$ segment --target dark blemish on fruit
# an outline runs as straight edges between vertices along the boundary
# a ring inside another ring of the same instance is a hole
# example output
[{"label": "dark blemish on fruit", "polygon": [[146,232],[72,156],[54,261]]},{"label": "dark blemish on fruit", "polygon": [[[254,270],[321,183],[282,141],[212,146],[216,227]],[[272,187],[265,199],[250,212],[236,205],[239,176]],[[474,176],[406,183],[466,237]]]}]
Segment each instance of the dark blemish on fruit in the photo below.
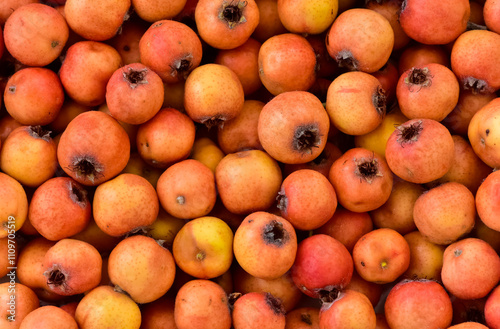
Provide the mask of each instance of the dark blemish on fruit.
[{"label": "dark blemish on fruit", "polygon": [[288,233],[284,228],[282,223],[275,220],[273,220],[264,226],[262,234],[263,240],[268,244],[272,244],[280,247],[286,244],[290,237]]}]

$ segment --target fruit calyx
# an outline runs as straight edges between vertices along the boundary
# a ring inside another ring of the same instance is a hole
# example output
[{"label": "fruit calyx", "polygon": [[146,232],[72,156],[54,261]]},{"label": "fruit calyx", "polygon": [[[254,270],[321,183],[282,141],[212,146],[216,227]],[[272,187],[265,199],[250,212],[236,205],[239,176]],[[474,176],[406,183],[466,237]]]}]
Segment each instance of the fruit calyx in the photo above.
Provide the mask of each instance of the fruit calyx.
[{"label": "fruit calyx", "polygon": [[380,117],[384,117],[386,113],[387,107],[387,97],[385,91],[381,86],[377,86],[376,90],[373,95],[372,97],[372,101],[376,110]]},{"label": "fruit calyx", "polygon": [[248,3],[245,1],[224,1],[219,12],[218,17],[228,25],[229,29],[233,29],[238,25],[246,22],[246,18],[243,14],[244,9]]},{"label": "fruit calyx", "polygon": [[214,115],[216,116],[208,117],[203,117],[199,120],[201,124],[203,124],[209,129],[216,126],[222,129],[225,121],[226,121],[226,118],[222,115]]},{"label": "fruit calyx", "polygon": [[423,121],[419,120],[409,125],[400,125],[395,128],[398,130],[397,137],[397,141],[403,148],[405,144],[409,144],[417,141],[423,128]]},{"label": "fruit calyx", "polygon": [[297,151],[302,152],[312,153],[313,148],[319,147],[321,140],[317,124],[308,124],[299,126],[295,129],[292,145],[292,148]]},{"label": "fruit calyx", "polygon": [[52,267],[43,273],[47,280],[47,285],[52,288],[56,288],[64,292],[70,292],[70,288],[67,283],[68,279],[68,275],[59,264],[53,264]]},{"label": "fruit calyx", "polygon": [[334,302],[339,296],[340,292],[340,290],[333,286],[328,286],[324,288],[318,289],[316,293],[322,304],[330,304]]},{"label": "fruit calyx", "polygon": [[378,160],[373,157],[368,159],[364,158],[359,159],[355,158],[353,160],[356,165],[354,173],[358,176],[365,180],[370,185],[376,177],[381,177],[383,176],[379,169],[379,164]]},{"label": "fruit calyx", "polygon": [[410,86],[410,88],[414,86],[417,86],[421,88],[425,87],[429,87],[432,83],[432,75],[430,74],[430,70],[426,67],[422,68],[411,68],[407,76],[405,77],[404,82]]},{"label": "fruit calyx", "polygon": [[85,181],[89,181],[93,184],[96,182],[94,181],[104,175],[102,172],[104,169],[100,163],[96,161],[94,157],[90,156],[78,156],[73,158],[74,159],[68,167],[69,170],[74,173],[77,179]]},{"label": "fruit calyx", "polygon": [[88,198],[87,197],[88,193],[85,189],[73,182],[69,182],[68,185],[69,195],[72,201],[77,204],[82,208],[86,207],[86,206],[88,202]]},{"label": "fruit calyx", "polygon": [[276,315],[285,315],[286,312],[280,299],[275,297],[271,293],[267,292],[265,294],[265,298],[266,303]]},{"label": "fruit calyx", "polygon": [[51,140],[50,134],[51,136],[51,131],[48,130],[39,125],[35,125],[37,126],[29,126],[29,127],[28,131],[30,136],[34,138],[41,139],[48,142]]},{"label": "fruit calyx", "polygon": [[287,209],[288,205],[288,198],[287,198],[284,190],[283,189],[279,191],[277,197],[276,196],[277,204],[277,208],[283,213],[285,213]]},{"label": "fruit calyx", "polygon": [[491,92],[487,82],[473,77],[467,77],[463,79],[463,86],[464,90],[470,90],[474,94],[481,94]]},{"label": "fruit calyx", "polygon": [[282,246],[287,242],[289,238],[288,234],[284,228],[282,223],[281,223],[276,220],[273,220],[266,224],[263,229],[262,236],[264,241],[269,244],[273,244],[277,246]]},{"label": "fruit calyx", "polygon": [[335,59],[339,66],[347,69],[351,71],[358,71],[359,69],[359,63],[354,57],[352,53],[348,50],[343,50],[339,52],[336,54]]},{"label": "fruit calyx", "polygon": [[178,59],[174,60],[171,66],[171,71],[170,75],[175,78],[176,77],[180,78],[185,80],[189,74],[193,65],[192,62],[193,58],[193,54],[187,54],[182,57]]},{"label": "fruit calyx", "polygon": [[126,70],[128,71],[123,71],[123,76],[125,80],[128,84],[131,89],[134,89],[143,84],[148,84],[148,82],[145,78],[148,72],[148,69],[146,68],[138,70],[130,67]]}]

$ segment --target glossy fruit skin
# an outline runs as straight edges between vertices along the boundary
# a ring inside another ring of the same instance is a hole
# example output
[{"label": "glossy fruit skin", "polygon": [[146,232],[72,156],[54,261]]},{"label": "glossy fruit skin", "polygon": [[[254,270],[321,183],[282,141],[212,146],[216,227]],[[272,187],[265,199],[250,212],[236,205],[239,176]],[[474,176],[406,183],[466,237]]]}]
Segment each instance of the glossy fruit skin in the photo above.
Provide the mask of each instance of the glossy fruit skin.
[{"label": "glossy fruit skin", "polygon": [[500,182],[500,172],[494,171],[487,176],[484,180],[479,187],[475,196],[476,207],[479,216],[484,224],[490,228],[496,231],[500,231],[500,222],[495,214],[498,214],[499,208],[498,195],[499,194],[495,192],[498,191]]}]

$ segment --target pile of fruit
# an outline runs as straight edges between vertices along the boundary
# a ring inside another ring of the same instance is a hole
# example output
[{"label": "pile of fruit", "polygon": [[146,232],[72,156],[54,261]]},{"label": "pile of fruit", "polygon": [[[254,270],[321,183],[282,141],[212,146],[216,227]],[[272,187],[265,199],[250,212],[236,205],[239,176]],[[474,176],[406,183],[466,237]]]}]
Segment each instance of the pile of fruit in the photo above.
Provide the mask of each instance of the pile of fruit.
[{"label": "pile of fruit", "polygon": [[5,329],[141,329],[164,328],[193,329],[271,329],[336,328],[349,329],[500,328],[500,171],[500,69],[500,0],[1,0],[0,9],[0,328]]}]

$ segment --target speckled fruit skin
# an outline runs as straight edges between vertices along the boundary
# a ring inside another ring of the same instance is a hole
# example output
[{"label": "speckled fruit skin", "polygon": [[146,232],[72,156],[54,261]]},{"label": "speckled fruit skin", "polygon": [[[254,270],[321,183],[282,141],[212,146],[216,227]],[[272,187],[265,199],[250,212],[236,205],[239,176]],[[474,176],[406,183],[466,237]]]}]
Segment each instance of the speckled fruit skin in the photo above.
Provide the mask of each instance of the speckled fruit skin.
[{"label": "speckled fruit skin", "polygon": [[227,329],[231,328],[232,321],[227,296],[222,287],[213,281],[201,279],[196,279],[186,282],[179,290],[175,299],[174,313],[175,321],[178,329],[195,329],[214,328]]},{"label": "speckled fruit skin", "polygon": [[296,259],[291,270],[292,279],[298,288],[306,295],[315,298],[320,298],[320,291],[332,291],[344,289],[349,283],[351,279],[354,267],[351,255],[344,245],[334,238],[328,235],[322,234],[316,234],[305,239],[300,242],[297,251]]},{"label": "speckled fruit skin", "polygon": [[478,299],[486,296],[498,283],[500,279],[500,258],[494,249],[485,241],[475,238],[465,238],[447,246],[444,253],[442,272],[442,282],[449,293],[461,299]]},{"label": "speckled fruit skin", "polygon": [[413,67],[402,74],[399,79],[396,90],[397,99],[402,113],[409,119],[424,118],[441,121],[454,109],[458,102],[460,91],[459,83],[453,72],[445,66],[437,63],[430,63],[424,66]]},{"label": "speckled fruit skin", "polygon": [[497,33],[500,33],[500,21],[497,19],[500,15],[500,1],[496,0],[487,0],[484,4],[483,11],[484,21],[489,30],[493,31]]},{"label": "speckled fruit skin", "polygon": [[478,214],[484,224],[495,231],[500,231],[500,218],[497,216],[500,212],[500,171],[494,171],[486,177],[479,187],[475,196],[475,200]]},{"label": "speckled fruit skin", "polygon": [[[446,44],[452,42],[462,33],[466,30],[467,24],[470,14],[470,8],[469,1],[465,0],[424,1],[412,0],[404,0],[400,16],[400,22],[403,29],[409,37],[423,44]],[[447,19],[439,19],[445,17]]]},{"label": "speckled fruit skin", "polygon": [[260,142],[266,152],[278,161],[289,164],[306,163],[316,158],[323,150],[326,144],[328,134],[330,127],[330,120],[320,100],[311,93],[303,91],[291,91],[279,95],[275,97],[264,106],[259,117],[258,132]]},{"label": "speckled fruit skin", "polygon": [[279,0],[277,3],[278,12],[280,19],[287,30],[293,33],[302,34],[319,34],[325,31],[333,22],[337,15],[338,7],[338,0],[324,0],[311,2],[306,0]]},{"label": "speckled fruit skin", "polygon": [[462,33],[453,44],[450,60],[452,70],[460,81],[462,87],[466,89],[471,89],[480,92],[494,92],[500,89],[500,58],[494,55],[500,51],[500,35],[494,32],[486,30],[473,30]]},{"label": "speckled fruit skin", "polygon": [[175,217],[185,219],[191,219],[207,215],[213,208],[215,204],[217,196],[214,174],[207,166],[196,160],[192,159],[188,159],[175,163],[163,172],[158,180],[157,187],[157,193],[162,206],[170,214]]},{"label": "speckled fruit skin", "polygon": [[191,72],[186,80],[184,92],[184,105],[187,115],[194,121],[210,126],[218,125],[237,116],[241,112],[244,102],[244,91],[242,85],[237,76],[233,71],[224,65],[209,63],[196,68]]},{"label": "speckled fruit skin", "polygon": [[121,55],[112,47],[104,43],[100,42],[84,40],[75,43],[67,49],[65,58],[59,71],[59,76],[64,89],[68,96],[82,105],[91,106],[95,106],[100,105],[105,102],[106,85],[111,76],[121,65]]},{"label": "speckled fruit skin", "polygon": [[448,182],[429,190],[423,194],[415,201],[413,212],[415,224],[420,232],[430,241],[437,244],[446,245],[450,244],[471,231],[474,225],[476,214],[474,196],[470,190],[462,184],[454,182]]},{"label": "speckled fruit skin", "polygon": [[250,292],[238,298],[233,305],[232,318],[234,328],[249,329],[257,327],[264,329],[285,329],[286,320],[285,315],[285,311],[281,303],[281,301],[268,292]]},{"label": "speckled fruit skin", "polygon": [[131,5],[131,0],[110,0],[95,2],[88,0],[67,0],[64,9],[65,17],[70,28],[84,38],[88,40],[98,41],[102,41],[110,39],[118,33],[120,27],[129,15],[128,12]]},{"label": "speckled fruit skin", "polygon": [[368,281],[382,284],[385,283],[393,282],[408,269],[410,261],[410,249],[404,237],[396,231],[388,228],[380,228],[369,232],[359,239],[353,248],[352,255],[355,268],[358,274],[364,279]]},{"label": "speckled fruit skin", "polygon": [[45,328],[62,329],[79,329],[75,319],[68,313],[62,309],[56,306],[52,305],[46,305],[36,309],[28,314],[23,320],[20,325],[19,329]]},{"label": "speckled fruit skin", "polygon": [[123,329],[139,329],[141,324],[141,313],[138,305],[129,297],[122,293],[114,291],[114,288],[110,286],[100,286],[95,288],[85,295],[79,303],[76,309],[75,318],[80,328],[96,329],[117,326]]},{"label": "speckled fruit skin", "polygon": [[102,258],[97,249],[88,243],[74,239],[61,239],[47,251],[43,259],[42,268],[49,290],[60,295],[69,296],[80,294],[97,287],[101,279],[102,262]]},{"label": "speckled fruit skin", "polygon": [[375,311],[369,299],[363,294],[354,290],[346,289],[338,294],[338,297],[331,302],[326,302],[322,304],[319,316],[319,329],[338,328],[369,329],[376,329],[376,316]]},{"label": "speckled fruit skin", "polygon": [[131,0],[132,5],[135,11],[139,17],[146,21],[150,22],[154,22],[165,19],[172,19],[181,12],[186,4],[187,0],[178,0],[174,1],[168,0],[156,0],[152,1],[148,0]]},{"label": "speckled fruit skin", "polygon": [[[253,212],[266,210],[272,206],[276,199],[282,182],[282,175],[278,162],[265,152],[260,150],[248,150],[226,155],[218,164],[215,171],[215,177],[216,185],[220,200],[229,211],[235,214],[247,215]],[[254,174],[259,171],[258,177]]]},{"label": "speckled fruit skin", "polygon": [[[71,177],[81,184],[86,185],[96,186],[114,177],[124,169],[130,157],[130,144],[128,135],[119,123],[109,115],[98,111],[88,111],[79,115],[70,122],[60,138],[57,150],[57,156],[60,167]],[[75,170],[75,166],[82,160],[90,161],[94,166],[96,170],[91,176],[82,175],[79,171]]]},{"label": "speckled fruit skin", "polygon": [[306,38],[300,35],[292,33],[283,33],[269,38],[261,45],[258,56],[259,75],[263,85],[271,94],[276,95],[289,91],[294,91],[299,90],[304,91],[309,90],[315,81],[316,77],[316,55],[311,45]]},{"label": "speckled fruit skin", "polygon": [[500,301],[500,287],[498,286],[493,289],[487,298],[484,308],[484,314],[486,322],[490,328],[498,328],[500,325],[500,309],[499,305]]},{"label": "speckled fruit skin", "polygon": [[383,205],[389,198],[392,190],[393,180],[393,175],[386,161],[381,157],[372,151],[361,148],[353,148],[347,151],[332,164],[329,173],[329,179],[336,192],[339,204],[349,210],[357,212],[364,212],[374,210]]},{"label": "speckled fruit skin", "polygon": [[452,321],[452,314],[453,312],[451,300],[446,291],[437,281],[425,280],[408,281],[404,280],[396,284],[390,291],[385,304],[385,316],[387,321],[391,328],[406,328],[411,329],[436,327],[434,328],[448,328]]},{"label": "speckled fruit skin", "polygon": [[[0,324],[2,328],[9,329],[18,329],[24,318],[30,313],[40,307],[40,302],[36,294],[31,289],[24,285],[19,283],[16,284],[16,304],[15,313],[13,314],[9,313],[10,307],[9,303],[11,297],[9,282],[0,284],[0,311],[2,315],[0,318]],[[13,315],[15,317],[9,317]]]},{"label": "speckled fruit skin", "polygon": [[[184,81],[192,70],[199,66],[203,52],[201,41],[197,34],[189,27],[183,23],[172,20],[160,20],[151,25],[144,33],[140,39],[139,44],[139,48],[141,63],[147,66],[160,76],[162,80],[168,83],[174,83]],[[159,52],[163,56],[158,56]]]},{"label": "speckled fruit skin", "polygon": [[332,58],[336,59],[340,66],[345,66],[350,70],[357,70],[369,73],[375,72],[384,66],[388,60],[393,49],[394,41],[394,32],[388,20],[376,11],[364,8],[354,8],[345,11],[336,18],[331,27],[326,37],[326,44],[328,52]]},{"label": "speckled fruit skin", "polygon": [[332,124],[341,131],[349,135],[363,135],[369,133],[378,127],[382,122],[386,113],[386,96],[381,84],[377,78],[365,72],[347,72],[335,78],[328,88],[326,103],[326,108]]},{"label": "speckled fruit skin", "polygon": [[397,176],[407,181],[420,184],[430,182],[443,176],[451,168],[454,158],[454,143],[451,134],[445,126],[435,120],[427,119],[412,119],[398,126],[388,139],[386,146],[386,160],[392,172]]},{"label": "speckled fruit skin", "polygon": [[48,180],[37,188],[31,199],[29,209],[29,217],[31,223],[41,235],[50,240],[54,241],[69,237],[78,233],[85,229],[90,221],[91,215],[91,204],[88,198],[88,193],[81,185],[71,178],[67,177],[55,177]]},{"label": "speckled fruit skin", "polygon": [[63,105],[65,98],[63,87],[59,78],[56,73],[46,68],[36,67],[26,67],[13,74],[8,80],[5,89],[3,102],[8,113],[18,122],[24,125],[48,125],[57,117]]},{"label": "speckled fruit skin", "polygon": [[470,122],[468,128],[468,137],[471,145],[474,151],[481,160],[489,166],[493,168],[500,166],[500,98],[495,98],[475,113]]},{"label": "speckled fruit skin", "polygon": [[[110,280],[124,291],[136,302],[141,304],[145,303],[149,303],[161,297],[169,290],[173,283],[176,271],[174,259],[172,253],[167,249],[163,247],[153,238],[140,235],[136,235],[121,240],[111,252],[108,261],[108,273]],[[155,282],[154,286],[150,286],[153,281]]]},{"label": "speckled fruit skin", "polygon": [[259,23],[260,15],[256,2],[253,0],[244,1],[206,0],[199,0],[195,10],[194,16],[199,35],[206,43],[215,48],[220,49],[232,49],[240,46],[247,41]]},{"label": "speckled fruit skin", "polygon": [[[58,56],[62,53],[69,36],[69,29],[65,19],[58,11],[50,6],[39,3],[29,3],[30,1],[17,1],[19,4],[23,4],[22,8],[16,8],[16,10],[7,4],[4,6],[11,14],[3,27],[4,33],[3,37],[6,49],[12,56],[22,63],[29,66],[45,66],[56,60]],[[31,24],[24,24],[28,22]]]},{"label": "speckled fruit skin", "polygon": [[279,208],[282,216],[286,219],[291,222],[296,229],[305,230],[310,230],[315,229],[326,223],[332,217],[336,210],[337,206],[337,199],[335,191],[333,187],[327,178],[319,172],[309,169],[302,169],[292,173],[284,179],[278,196]]},{"label": "speckled fruit skin", "polygon": [[233,250],[235,258],[243,269],[250,274],[256,277],[266,279],[275,279],[285,274],[293,266],[297,250],[297,238],[295,230],[291,224],[283,218],[266,212],[258,211],[247,216],[242,222],[235,232],[233,243]]},{"label": "speckled fruit skin", "polygon": [[153,71],[146,66],[140,63],[133,63],[122,67],[114,72],[110,78],[106,86],[106,103],[112,116],[118,120],[127,123],[137,125],[144,123],[153,117],[162,107],[164,99],[164,87],[161,78]]},{"label": "speckled fruit skin", "polygon": [[93,210],[93,217],[99,228],[109,235],[114,236],[121,236],[139,227],[151,225],[156,219],[159,212],[159,201],[154,187],[143,177],[133,174],[124,173],[98,186],[95,191],[92,208]]}]

